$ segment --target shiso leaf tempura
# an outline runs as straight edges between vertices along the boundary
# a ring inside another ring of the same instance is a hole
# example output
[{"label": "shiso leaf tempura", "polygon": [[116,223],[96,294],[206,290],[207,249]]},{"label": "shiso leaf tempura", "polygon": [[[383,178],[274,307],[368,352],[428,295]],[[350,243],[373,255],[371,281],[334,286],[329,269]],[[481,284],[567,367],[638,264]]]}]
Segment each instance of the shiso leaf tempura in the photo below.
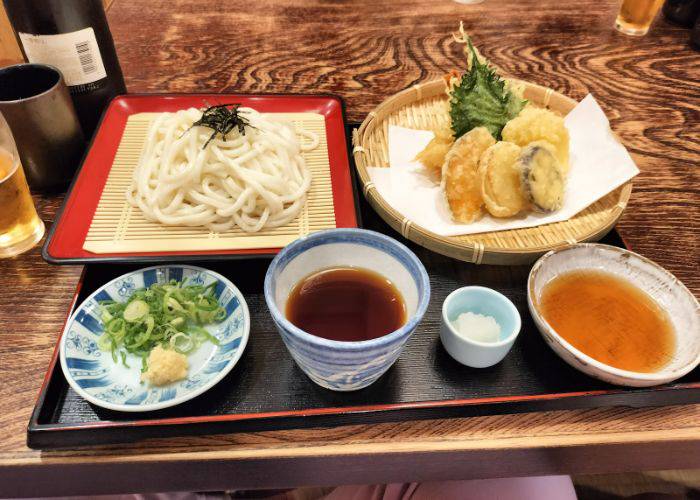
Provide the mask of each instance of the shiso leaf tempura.
[{"label": "shiso leaf tempura", "polygon": [[101,319],[104,325],[104,332],[98,342],[99,349],[110,352],[115,363],[120,361],[128,368],[126,358],[128,352],[142,358],[142,372],[147,371],[147,359],[151,350],[158,345],[185,355],[192,353],[207,340],[217,345],[219,341],[202,327],[206,325],[222,321],[226,315],[225,309],[219,305],[214,292],[215,282],[205,286],[173,280],[164,284],[154,284],[149,287],[135,290],[126,302],[119,302],[111,300],[100,301]]},{"label": "shiso leaf tempura", "polygon": [[471,54],[471,66],[468,72],[465,72],[458,84],[451,90],[450,111],[452,130],[456,139],[473,129],[482,126],[486,128],[497,140],[501,138],[501,131],[508,121],[518,115],[527,102],[521,99],[508,89],[504,80],[485,62],[481,62],[468,36],[466,40]]}]

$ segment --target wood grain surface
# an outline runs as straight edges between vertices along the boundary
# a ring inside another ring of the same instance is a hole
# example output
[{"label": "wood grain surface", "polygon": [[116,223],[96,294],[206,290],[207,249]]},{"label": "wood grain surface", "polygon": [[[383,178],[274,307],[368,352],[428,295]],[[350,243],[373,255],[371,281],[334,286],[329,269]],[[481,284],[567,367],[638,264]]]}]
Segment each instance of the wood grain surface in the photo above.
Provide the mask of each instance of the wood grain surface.
[{"label": "wood grain surface", "polygon": [[[591,91],[611,118],[612,126],[632,153],[642,171],[619,227],[633,248],[674,272],[696,295],[700,294],[698,223],[700,215],[700,56],[687,46],[688,32],[658,20],[647,37],[631,39],[612,30],[618,2],[594,0],[487,0],[478,6],[463,6],[448,0],[259,1],[242,4],[205,0],[116,0],[107,14],[130,92],[331,92],[344,97],[349,120],[357,121],[390,94],[464,64],[449,35],[461,18],[484,54],[510,75],[554,88],[578,100]],[[25,447],[25,426],[81,269],[45,265],[37,250],[0,264],[0,496],[223,488],[479,477],[550,473],[700,467],[700,406],[682,406],[660,409],[612,409],[516,415],[150,441],[135,445],[61,452],[36,452]],[[60,196],[37,197],[43,219],[50,224],[60,203]],[[146,462],[154,473],[146,478],[137,470]]]}]

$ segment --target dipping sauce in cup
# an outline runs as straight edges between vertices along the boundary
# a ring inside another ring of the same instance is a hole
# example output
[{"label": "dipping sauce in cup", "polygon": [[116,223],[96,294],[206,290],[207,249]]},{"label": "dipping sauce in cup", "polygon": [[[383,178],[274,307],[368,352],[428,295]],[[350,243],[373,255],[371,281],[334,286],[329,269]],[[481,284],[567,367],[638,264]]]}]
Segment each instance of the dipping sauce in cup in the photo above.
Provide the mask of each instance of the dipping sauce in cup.
[{"label": "dipping sauce in cup", "polygon": [[342,341],[364,341],[384,336],[400,328],[406,321],[406,306],[402,296],[394,284],[379,273],[363,268],[336,267],[318,271],[301,280],[292,290],[286,304],[286,316],[289,321],[299,328],[311,334],[331,340]]},{"label": "dipping sauce in cup", "polygon": [[265,300],[275,325],[294,362],[316,384],[335,391],[354,391],[368,386],[380,378],[396,361],[424,315],[430,299],[430,281],[422,262],[407,247],[386,235],[362,229],[339,228],[314,233],[290,243],[272,260],[266,274],[264,286]]}]

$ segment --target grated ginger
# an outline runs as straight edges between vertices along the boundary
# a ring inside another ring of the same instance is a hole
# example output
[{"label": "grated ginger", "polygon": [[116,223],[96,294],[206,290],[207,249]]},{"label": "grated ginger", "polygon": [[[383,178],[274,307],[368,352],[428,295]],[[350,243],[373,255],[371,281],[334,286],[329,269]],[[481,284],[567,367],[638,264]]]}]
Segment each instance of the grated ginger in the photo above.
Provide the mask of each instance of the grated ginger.
[{"label": "grated ginger", "polygon": [[162,346],[158,345],[150,351],[148,359],[148,370],[141,375],[142,381],[147,381],[151,384],[157,386],[164,385],[186,378],[188,370],[188,361],[186,356],[175,351],[164,349]]}]

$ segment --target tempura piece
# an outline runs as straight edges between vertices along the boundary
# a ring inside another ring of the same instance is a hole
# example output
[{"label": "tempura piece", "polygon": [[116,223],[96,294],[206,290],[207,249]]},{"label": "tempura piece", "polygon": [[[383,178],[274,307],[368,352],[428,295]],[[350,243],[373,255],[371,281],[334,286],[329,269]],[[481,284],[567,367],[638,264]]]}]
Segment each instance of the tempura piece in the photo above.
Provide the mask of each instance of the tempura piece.
[{"label": "tempura piece", "polygon": [[506,88],[518,98],[518,99],[525,100],[524,94],[526,86],[524,82],[518,80],[514,80],[507,78],[503,78],[506,82]]},{"label": "tempura piece", "polygon": [[478,172],[479,160],[484,151],[497,142],[485,127],[477,127],[457,139],[447,154],[442,170],[442,180],[441,185],[454,220],[461,223],[470,223],[479,219],[482,215],[483,200],[481,195],[480,180]]},{"label": "tempura piece", "polygon": [[449,125],[444,128],[435,131],[435,136],[426,147],[416,156],[416,160],[421,162],[426,169],[438,180],[441,178],[442,167],[444,163],[447,154],[454,142],[454,138]]},{"label": "tempura piece", "polygon": [[[453,40],[458,43],[463,45],[462,49],[467,60],[467,71],[471,69],[475,57],[486,65],[500,75],[504,73],[501,69],[481,54],[478,48],[474,46],[474,53],[469,48],[469,43],[470,37],[464,29],[463,22],[460,22],[458,34],[452,33]],[[520,100],[524,100],[525,83],[521,81],[504,78],[506,90],[512,93]],[[453,87],[459,85],[461,74],[453,68],[449,73],[443,76],[446,86],[449,97]]]},{"label": "tempura piece", "polygon": [[564,176],[568,175],[569,165],[569,135],[562,118],[551,111],[543,108],[538,108],[530,105],[524,108],[518,116],[507,122],[502,131],[502,137],[504,141],[511,142],[519,146],[523,147],[534,141],[545,140],[554,146],[557,159],[562,167]]},{"label": "tempura piece", "polygon": [[520,173],[521,186],[524,197],[530,201],[537,210],[548,212],[559,209],[563,202],[565,186],[565,178],[560,164],[553,152],[553,146],[544,141],[536,141],[521,149],[516,165]]},{"label": "tempura piece", "polygon": [[493,217],[509,217],[517,214],[527,206],[527,201],[523,195],[521,185],[520,172],[516,165],[521,149],[518,145],[507,142],[498,142],[487,149],[481,157],[479,164],[479,172],[481,192],[486,208]]},{"label": "tempura piece", "polygon": [[474,61],[474,57],[481,60],[492,69],[500,73],[503,72],[489,60],[484,57],[478,49],[475,46],[473,52],[469,47],[470,36],[465,32],[463,21],[460,21],[459,29],[457,33],[452,33],[453,41],[463,45],[462,51],[463,50],[467,63],[467,70],[470,70]]},{"label": "tempura piece", "polygon": [[455,41],[463,45],[468,64],[468,69],[459,79],[449,78],[449,94],[451,126],[456,139],[473,129],[481,126],[486,127],[496,139],[500,139],[502,130],[507,122],[518,115],[527,102],[511,91],[517,85],[512,85],[500,76],[499,71],[491,63],[478,53],[470,38],[464,30],[463,24],[460,24],[459,34],[453,35]]}]

